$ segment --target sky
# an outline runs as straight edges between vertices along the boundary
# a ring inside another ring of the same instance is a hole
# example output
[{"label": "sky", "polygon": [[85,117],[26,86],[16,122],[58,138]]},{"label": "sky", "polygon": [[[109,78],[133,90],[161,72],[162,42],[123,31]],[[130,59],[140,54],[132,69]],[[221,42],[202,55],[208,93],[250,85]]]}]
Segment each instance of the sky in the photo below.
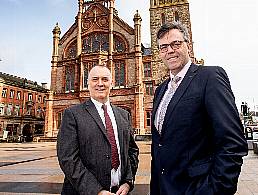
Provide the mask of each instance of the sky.
[{"label": "sky", "polygon": [[[252,0],[245,1],[241,0],[188,0],[190,9],[190,15],[194,46],[194,54],[197,59],[204,59],[205,65],[208,66],[214,65],[223,67],[226,71],[229,77],[234,94],[236,99],[236,103],[239,109],[241,102],[247,102],[249,107],[253,110],[255,105],[258,105],[258,90],[255,86],[258,82],[258,60],[256,59],[258,52],[258,38],[257,34],[258,30],[258,0]],[[78,9],[78,0],[1,0],[0,9],[0,71],[26,78],[39,83],[45,82],[50,83],[52,46],[52,31],[58,21],[61,31],[61,36],[65,33],[74,22]],[[142,42],[150,45],[149,15],[149,0],[115,0],[115,7],[118,11],[119,16],[132,27],[133,25],[133,17],[137,9],[142,18]]]}]

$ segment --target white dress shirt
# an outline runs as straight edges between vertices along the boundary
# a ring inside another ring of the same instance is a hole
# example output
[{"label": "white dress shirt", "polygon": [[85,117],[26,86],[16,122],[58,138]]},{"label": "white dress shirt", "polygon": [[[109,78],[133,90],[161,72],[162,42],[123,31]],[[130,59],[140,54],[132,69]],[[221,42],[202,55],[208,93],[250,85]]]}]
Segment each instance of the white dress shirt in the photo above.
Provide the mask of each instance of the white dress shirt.
[{"label": "white dress shirt", "polygon": [[[170,70],[170,78],[171,78],[169,83],[168,84],[168,88],[172,87],[172,83],[171,83],[175,76],[181,77],[182,78],[178,81],[177,86],[179,86],[188,70],[191,64],[191,63],[190,59],[188,62],[183,68],[177,75],[173,75]],[[162,104],[163,106],[163,102],[166,96],[168,96],[169,92],[168,94],[169,89],[168,91],[167,89],[160,103],[155,116],[154,124],[157,130],[158,128],[158,123],[160,115],[161,107]]]},{"label": "white dress shirt", "polygon": [[[117,146],[119,157],[119,161],[120,163],[118,169],[116,170],[113,168],[111,171],[111,187],[116,186],[118,186],[121,179],[121,161],[120,148],[118,136],[117,126],[115,117],[111,106],[109,100],[104,104],[107,106],[107,112],[111,120],[113,129],[114,129],[114,133]],[[105,119],[104,115],[104,111],[102,108],[103,103],[101,103],[97,101],[92,98],[91,99],[91,100],[94,104],[105,127],[106,127]]]}]

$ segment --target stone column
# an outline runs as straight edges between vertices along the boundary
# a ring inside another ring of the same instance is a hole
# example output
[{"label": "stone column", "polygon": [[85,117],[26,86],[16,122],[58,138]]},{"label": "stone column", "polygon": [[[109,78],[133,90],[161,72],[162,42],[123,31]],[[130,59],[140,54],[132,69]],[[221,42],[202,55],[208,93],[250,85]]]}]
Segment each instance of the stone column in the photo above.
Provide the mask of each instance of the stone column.
[{"label": "stone column", "polygon": [[136,128],[139,129],[140,134],[144,134],[145,133],[144,126],[144,104],[143,100],[144,96],[143,89],[143,81],[142,83],[143,71],[142,57],[141,48],[141,22],[142,20],[137,10],[136,14],[134,16],[134,22],[135,42],[135,62],[136,84],[135,91],[136,95],[135,97],[136,123]]}]

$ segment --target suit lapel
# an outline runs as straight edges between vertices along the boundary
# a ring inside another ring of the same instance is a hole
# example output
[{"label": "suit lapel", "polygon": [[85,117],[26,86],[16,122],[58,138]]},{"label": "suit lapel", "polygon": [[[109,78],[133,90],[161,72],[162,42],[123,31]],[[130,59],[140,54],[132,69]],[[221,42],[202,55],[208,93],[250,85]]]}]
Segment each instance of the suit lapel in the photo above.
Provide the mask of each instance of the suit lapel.
[{"label": "suit lapel", "polygon": [[91,100],[89,100],[85,102],[84,105],[85,108],[91,116],[95,121],[97,125],[98,125],[100,129],[103,133],[107,139],[108,141],[108,137],[107,132],[101,118],[100,117],[98,112],[94,104]]},{"label": "suit lapel", "polygon": [[[170,102],[168,106],[166,114],[164,120],[163,127],[165,127],[167,122],[170,117],[170,116],[174,110],[175,106],[176,106],[191,82],[195,75],[197,74],[198,66],[194,64],[192,64],[186,74],[181,83],[177,89]],[[162,129],[162,133],[164,131],[165,129]]]},{"label": "suit lapel", "polygon": [[152,114],[153,118],[153,122],[154,121],[157,110],[164,95],[167,88],[168,82],[169,84],[170,79],[167,79],[162,85],[159,93],[157,97],[157,99],[154,105],[153,110],[153,116]]},{"label": "suit lapel", "polygon": [[118,136],[120,148],[120,151],[123,151],[123,147],[124,145],[123,140],[124,142],[123,136],[123,132],[124,126],[122,121],[121,114],[120,114],[118,109],[115,106],[111,105],[115,118],[117,127]]}]

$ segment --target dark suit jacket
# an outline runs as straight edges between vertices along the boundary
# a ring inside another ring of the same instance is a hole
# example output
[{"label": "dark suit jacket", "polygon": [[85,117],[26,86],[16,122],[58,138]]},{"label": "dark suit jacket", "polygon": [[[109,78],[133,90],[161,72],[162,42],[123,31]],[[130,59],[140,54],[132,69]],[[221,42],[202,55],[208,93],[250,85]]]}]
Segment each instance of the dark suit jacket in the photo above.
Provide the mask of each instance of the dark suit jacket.
[{"label": "dark suit jacket", "polygon": [[154,125],[154,120],[158,106],[166,90],[169,79],[162,83],[157,89],[155,93],[152,118],[152,151],[151,184],[151,195],[212,195],[216,194],[221,195],[231,195],[235,193],[237,188],[237,183],[242,163],[242,157],[247,154],[247,144],[243,134],[243,129],[235,103],[229,80],[224,70],[220,67],[199,66],[192,64],[171,100],[168,106],[162,129],[161,137]]},{"label": "dark suit jacket", "polygon": [[[97,195],[100,190],[104,189],[109,191],[111,182],[111,146],[108,140],[107,132],[95,106],[91,100],[86,101],[86,102],[69,108],[64,111],[61,127],[57,139],[57,153],[60,166],[65,175],[62,194],[69,195],[77,194],[90,195]],[[128,182],[134,179],[138,165],[138,157],[139,151],[131,133],[132,132],[129,113],[122,109],[112,105],[112,107],[116,120],[120,147],[121,163],[121,184]]]}]

